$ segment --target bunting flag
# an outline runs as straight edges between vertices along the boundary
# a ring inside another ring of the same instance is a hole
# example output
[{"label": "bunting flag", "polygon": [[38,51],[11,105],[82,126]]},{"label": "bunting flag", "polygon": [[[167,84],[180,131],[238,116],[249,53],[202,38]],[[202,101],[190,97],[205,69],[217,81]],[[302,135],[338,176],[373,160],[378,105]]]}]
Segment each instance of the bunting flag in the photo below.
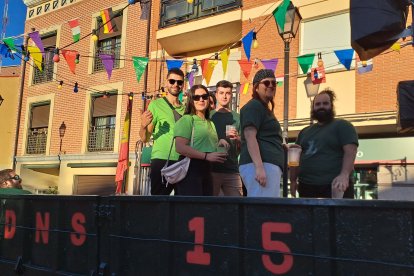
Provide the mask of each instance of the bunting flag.
[{"label": "bunting flag", "polygon": [[312,68],[311,71],[311,79],[313,84],[318,84],[327,82],[326,81],[326,77],[325,70],[323,66],[319,66],[321,67]]},{"label": "bunting flag", "polygon": [[45,55],[45,52],[42,41],[41,39],[38,31],[33,32],[29,33],[29,36],[35,44],[39,50],[44,59]]},{"label": "bunting flag", "polygon": [[75,19],[68,22],[68,23],[70,27],[72,32],[73,40],[74,42],[78,42],[80,39],[80,33],[81,33],[79,24],[78,19]]},{"label": "bunting flag", "polygon": [[303,73],[306,74],[313,63],[314,57],[315,57],[315,53],[311,54],[307,54],[300,56],[297,57],[298,62],[301,68]]},{"label": "bunting flag", "polygon": [[69,67],[70,71],[74,74],[75,74],[75,70],[76,66],[75,60],[78,53],[77,51],[73,50],[61,50],[62,54],[66,61]]},{"label": "bunting flag", "polygon": [[151,2],[149,1],[140,1],[141,14],[140,19],[143,20],[147,20],[149,19],[150,7]]},{"label": "bunting flag", "polygon": [[100,53],[99,56],[101,59],[102,63],[106,70],[108,77],[109,80],[111,77],[112,72],[115,58],[114,54],[106,54]]},{"label": "bunting flag", "polygon": [[246,36],[242,38],[242,42],[245,53],[248,61],[250,60],[250,56],[252,43],[253,39],[253,31],[252,29]]},{"label": "bunting flag", "polygon": [[191,88],[194,84],[194,72],[190,71],[192,72],[188,73],[188,77],[189,87]]},{"label": "bunting flag", "polygon": [[109,9],[105,9],[100,12],[102,20],[103,30],[104,28],[104,34],[106,34],[116,32],[118,31],[117,27],[114,20],[112,19],[114,18],[112,8],[107,8]]},{"label": "bunting flag", "polygon": [[276,78],[277,86],[279,87],[283,86],[284,80],[284,76],[282,75],[280,76],[276,76]]},{"label": "bunting flag", "polygon": [[367,61],[358,61],[357,64],[357,69],[359,74],[362,74],[367,73],[373,70],[373,61],[374,60],[370,59]]},{"label": "bunting flag", "polygon": [[212,74],[215,66],[214,61],[207,59],[203,59],[202,61],[201,59],[202,74],[206,82],[207,86],[208,86],[211,79]]},{"label": "bunting flag", "polygon": [[243,73],[247,80],[249,77],[250,73],[252,69],[253,62],[251,61],[244,60],[240,60],[238,61],[241,69]]},{"label": "bunting flag", "polygon": [[118,162],[115,179],[116,185],[116,194],[120,194],[126,192],[127,181],[128,179],[127,175],[129,162],[129,142],[130,126],[130,122],[132,107],[133,97],[129,95],[128,100],[128,104],[124,122],[123,131],[120,148]]},{"label": "bunting flag", "polygon": [[221,52],[220,51],[220,56],[222,63],[223,73],[223,77],[224,79],[227,69],[229,56],[230,54],[230,48],[227,48],[227,49]]},{"label": "bunting flag", "polygon": [[391,48],[394,52],[395,51],[399,52],[401,48],[401,47],[400,43],[397,42],[395,43],[391,46]]},{"label": "bunting flag", "polygon": [[135,71],[138,83],[139,83],[141,77],[143,73],[144,72],[149,60],[147,57],[132,57],[133,63],[133,64]]},{"label": "bunting flag", "polygon": [[29,52],[32,59],[35,64],[42,73],[43,70],[42,65],[43,57],[41,51],[38,47],[34,46],[27,46],[28,52]]},{"label": "bunting flag", "polygon": [[4,57],[5,58],[7,58],[12,57],[12,53],[10,51],[9,47],[4,44],[0,44],[0,55]]},{"label": "bunting flag", "polygon": [[13,38],[6,38],[4,39],[3,40],[3,41],[8,47],[12,52],[18,52],[18,50],[15,46]]},{"label": "bunting flag", "polygon": [[340,63],[344,65],[344,66],[349,72],[351,65],[353,59],[354,51],[353,49],[346,49],[344,50],[335,50],[334,52],[338,59]]},{"label": "bunting flag", "polygon": [[172,68],[176,68],[180,69],[184,61],[182,60],[166,60],[167,67],[168,71],[172,69]]},{"label": "bunting flag", "polygon": [[243,86],[241,90],[242,90],[243,95],[244,95],[248,93],[249,83],[250,82],[246,82]]},{"label": "bunting flag", "polygon": [[273,16],[279,29],[284,30],[286,14],[288,8],[290,3],[290,0],[283,0],[283,1],[273,12]]},{"label": "bunting flag", "polygon": [[278,59],[276,58],[272,59],[261,60],[262,63],[265,68],[265,69],[269,69],[275,72],[276,72],[276,70],[278,63]]}]

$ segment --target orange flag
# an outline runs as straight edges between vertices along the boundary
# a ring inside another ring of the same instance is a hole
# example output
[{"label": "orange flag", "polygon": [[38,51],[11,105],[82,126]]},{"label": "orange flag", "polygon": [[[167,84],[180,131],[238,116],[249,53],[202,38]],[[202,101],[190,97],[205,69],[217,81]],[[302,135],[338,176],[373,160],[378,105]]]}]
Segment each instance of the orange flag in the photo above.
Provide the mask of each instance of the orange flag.
[{"label": "orange flag", "polygon": [[253,61],[244,60],[240,60],[238,61],[241,69],[243,73],[247,80],[249,77],[250,73],[252,69]]},{"label": "orange flag", "polygon": [[212,74],[215,66],[214,61],[207,59],[203,59],[202,61],[201,59],[202,74],[204,78],[206,81],[207,86],[208,86],[211,79]]},{"label": "orange flag", "polygon": [[66,61],[69,67],[70,71],[74,74],[75,74],[75,70],[76,66],[75,60],[78,53],[77,51],[73,50],[61,50],[62,52],[62,54]]},{"label": "orange flag", "polygon": [[126,193],[127,180],[127,176],[129,159],[129,143],[130,125],[130,121],[132,109],[133,98],[131,94],[128,98],[128,105],[124,123],[123,130],[122,138],[120,147],[118,163],[117,167],[115,180],[116,184],[116,194]]}]

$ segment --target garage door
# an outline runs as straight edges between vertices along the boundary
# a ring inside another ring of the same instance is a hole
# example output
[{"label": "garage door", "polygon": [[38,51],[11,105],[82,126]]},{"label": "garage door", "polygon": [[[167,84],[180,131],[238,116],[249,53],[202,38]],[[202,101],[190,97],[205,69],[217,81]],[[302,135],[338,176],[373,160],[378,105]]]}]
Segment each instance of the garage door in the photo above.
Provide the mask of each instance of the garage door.
[{"label": "garage door", "polygon": [[74,195],[100,195],[104,196],[111,195],[115,193],[115,175],[76,175],[75,178],[75,182]]}]

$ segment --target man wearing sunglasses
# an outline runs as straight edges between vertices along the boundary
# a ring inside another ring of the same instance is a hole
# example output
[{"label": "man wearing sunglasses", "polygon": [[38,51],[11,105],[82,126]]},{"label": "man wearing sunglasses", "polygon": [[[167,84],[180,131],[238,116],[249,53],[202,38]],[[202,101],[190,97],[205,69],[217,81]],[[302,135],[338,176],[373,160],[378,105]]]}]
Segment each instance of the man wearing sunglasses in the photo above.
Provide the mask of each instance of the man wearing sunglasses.
[{"label": "man wearing sunglasses", "polygon": [[16,194],[14,195],[23,194],[30,194],[30,192],[22,189],[22,180],[19,175],[16,174],[14,170],[10,169],[0,170],[0,194]]},{"label": "man wearing sunglasses", "polygon": [[[161,170],[164,166],[168,158],[169,151],[173,137],[175,123],[184,114],[184,105],[179,101],[178,97],[182,90],[184,82],[184,73],[178,68],[173,68],[168,71],[165,85],[165,89],[168,94],[164,97],[153,101],[149,104],[148,109],[142,113],[140,136],[143,142],[148,142],[152,134],[154,142],[151,155],[151,170],[150,174],[151,182],[151,195],[169,195],[173,189],[173,185],[166,186],[161,177]],[[178,160],[179,156],[174,147],[171,153],[169,164],[173,164]]]}]

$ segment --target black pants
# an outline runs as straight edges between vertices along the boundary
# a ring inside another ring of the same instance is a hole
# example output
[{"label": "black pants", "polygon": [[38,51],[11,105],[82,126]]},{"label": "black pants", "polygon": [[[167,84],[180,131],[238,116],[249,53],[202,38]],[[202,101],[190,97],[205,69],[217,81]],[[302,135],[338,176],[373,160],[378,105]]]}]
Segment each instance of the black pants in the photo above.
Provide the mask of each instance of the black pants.
[{"label": "black pants", "polygon": [[191,159],[188,172],[185,178],[181,181],[175,184],[176,186],[176,195],[185,196],[213,196],[213,188],[211,175],[210,170],[210,163],[205,160],[195,159]]},{"label": "black pants", "polygon": [[[298,190],[300,198],[332,198],[332,188],[331,184],[327,185],[316,185],[306,184],[302,182],[299,182]],[[354,197],[354,187],[352,182],[350,181],[348,188],[345,190],[343,198],[348,198],[353,199]]]},{"label": "black pants", "polygon": [[[165,165],[167,160],[157,159],[152,159],[151,162],[151,170],[150,174],[151,182],[151,195],[170,195],[173,189],[174,189],[174,185],[168,185],[166,188],[166,181],[164,180],[165,183],[163,183],[161,175],[161,170],[164,166]],[[177,161],[173,161],[169,160],[169,165],[173,164]]]}]

